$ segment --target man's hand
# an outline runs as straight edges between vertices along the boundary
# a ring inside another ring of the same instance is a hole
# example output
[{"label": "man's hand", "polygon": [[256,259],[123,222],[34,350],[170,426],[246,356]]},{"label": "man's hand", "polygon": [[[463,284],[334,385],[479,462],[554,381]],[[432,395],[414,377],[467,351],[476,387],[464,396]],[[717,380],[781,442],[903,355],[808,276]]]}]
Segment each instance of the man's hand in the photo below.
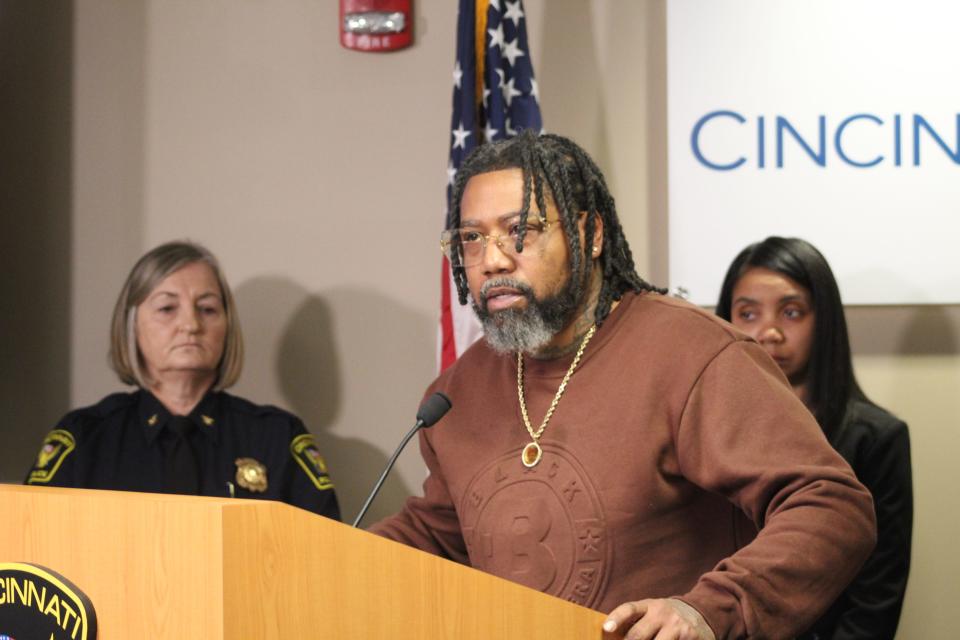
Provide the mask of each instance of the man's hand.
[{"label": "man's hand", "polygon": [[626,640],[716,640],[713,632],[697,610],[678,599],[647,599],[623,604],[612,611],[603,625],[604,638],[618,638],[622,637]]}]

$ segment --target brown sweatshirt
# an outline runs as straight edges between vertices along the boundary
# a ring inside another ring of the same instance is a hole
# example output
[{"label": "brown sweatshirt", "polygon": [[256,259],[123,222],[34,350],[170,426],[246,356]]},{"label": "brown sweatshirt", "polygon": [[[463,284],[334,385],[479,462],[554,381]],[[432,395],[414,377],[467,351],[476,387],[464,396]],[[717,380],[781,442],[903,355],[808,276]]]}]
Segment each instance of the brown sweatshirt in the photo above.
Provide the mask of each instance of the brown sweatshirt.
[{"label": "brown sweatshirt", "polygon": [[[719,638],[788,638],[808,628],[850,581],[874,545],[875,528],[871,497],[823,435],[815,420],[791,391],[778,367],[755,343],[715,317],[684,302],[654,294],[628,294],[595,334],[540,440],[544,458],[531,470],[521,464],[521,450],[531,439],[523,425],[517,395],[516,357],[495,355],[481,340],[427,389],[448,393],[454,407],[438,424],[420,435],[421,452],[430,472],[421,497],[410,497],[401,513],[373,525],[373,532],[606,613],[626,601],[676,595],[700,611]],[[525,359],[525,395],[531,423],[538,428],[573,357],[550,361]]]}]

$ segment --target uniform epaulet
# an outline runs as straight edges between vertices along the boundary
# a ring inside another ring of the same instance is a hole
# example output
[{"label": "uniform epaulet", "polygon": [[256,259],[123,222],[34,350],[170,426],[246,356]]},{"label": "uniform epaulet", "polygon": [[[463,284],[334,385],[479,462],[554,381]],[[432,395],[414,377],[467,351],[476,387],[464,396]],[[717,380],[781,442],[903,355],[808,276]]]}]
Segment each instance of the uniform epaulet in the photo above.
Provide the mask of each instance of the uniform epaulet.
[{"label": "uniform epaulet", "polygon": [[126,408],[135,403],[136,399],[136,393],[129,393],[120,392],[109,395],[92,407],[100,417],[107,417],[118,410]]},{"label": "uniform epaulet", "polygon": [[261,417],[277,416],[278,417],[292,417],[291,413],[278,407],[271,405],[258,405],[246,399],[221,392],[226,405],[230,410],[250,415]]},{"label": "uniform epaulet", "polygon": [[68,413],[61,421],[60,425],[68,428],[74,425],[86,423],[90,421],[102,421],[111,415],[132,405],[135,401],[136,393],[130,393],[118,392],[107,396],[96,404],[74,410]]}]

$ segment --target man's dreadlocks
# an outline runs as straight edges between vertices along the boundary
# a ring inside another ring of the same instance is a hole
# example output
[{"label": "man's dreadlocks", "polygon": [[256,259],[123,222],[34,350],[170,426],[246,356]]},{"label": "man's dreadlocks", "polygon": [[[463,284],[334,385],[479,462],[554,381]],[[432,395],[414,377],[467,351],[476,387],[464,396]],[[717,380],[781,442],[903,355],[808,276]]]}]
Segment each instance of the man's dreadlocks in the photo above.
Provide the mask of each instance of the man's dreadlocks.
[{"label": "man's dreadlocks", "polygon": [[[603,279],[595,314],[595,322],[599,326],[609,313],[612,304],[628,291],[644,291],[667,292],[648,283],[637,274],[630,249],[617,216],[614,202],[600,170],[583,149],[567,138],[552,134],[538,134],[526,129],[516,137],[479,146],[470,153],[457,173],[451,200],[452,205],[447,222],[447,229],[459,228],[461,221],[460,207],[465,186],[472,176],[493,171],[517,168],[523,171],[523,195],[516,251],[521,252],[532,198],[543,216],[546,211],[546,198],[551,197],[558,210],[570,252],[572,277],[578,289],[575,293],[578,298],[583,296],[590,264],[587,251],[581,246],[577,225],[579,212],[599,215],[603,222],[603,250],[599,258],[603,269]],[[467,304],[468,282],[458,252],[452,253],[452,266],[460,304]],[[595,229],[595,215],[587,215],[584,238],[592,239]]]}]

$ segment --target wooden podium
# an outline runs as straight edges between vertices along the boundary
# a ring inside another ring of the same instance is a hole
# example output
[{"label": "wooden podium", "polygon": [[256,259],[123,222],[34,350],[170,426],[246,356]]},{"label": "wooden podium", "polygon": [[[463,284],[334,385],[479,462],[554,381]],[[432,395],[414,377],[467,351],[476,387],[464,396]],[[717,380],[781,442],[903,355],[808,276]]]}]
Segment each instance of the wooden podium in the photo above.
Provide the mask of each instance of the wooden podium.
[{"label": "wooden podium", "polygon": [[333,639],[521,639],[601,638],[602,614],[318,516],[282,503],[264,501],[0,485],[0,562],[32,562],[63,574],[89,596],[97,612],[100,639],[222,639],[241,640],[327,638]]}]

